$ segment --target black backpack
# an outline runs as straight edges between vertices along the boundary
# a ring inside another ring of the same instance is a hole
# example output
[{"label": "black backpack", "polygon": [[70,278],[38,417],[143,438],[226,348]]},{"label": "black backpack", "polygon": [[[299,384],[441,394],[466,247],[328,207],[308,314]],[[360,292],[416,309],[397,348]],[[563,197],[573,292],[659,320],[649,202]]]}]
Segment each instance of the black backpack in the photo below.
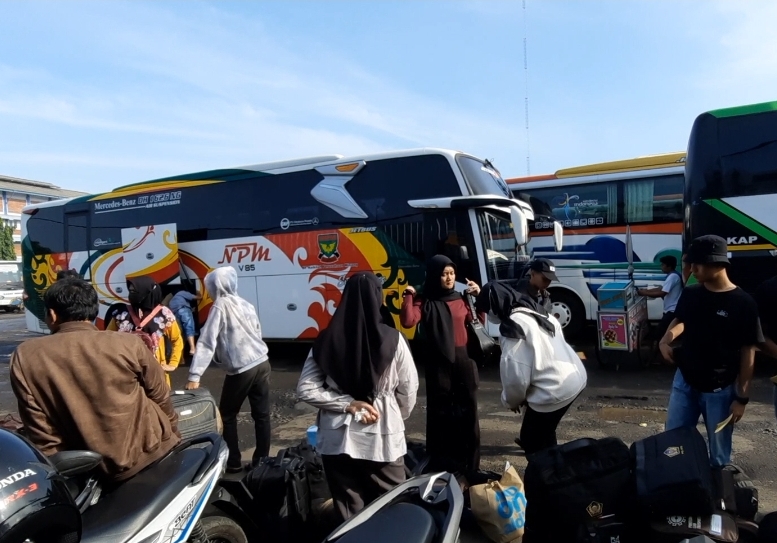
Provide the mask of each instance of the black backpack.
[{"label": "black backpack", "polygon": [[619,522],[629,515],[633,499],[633,486],[630,469],[631,461],[628,447],[620,439],[614,438],[597,439],[580,439],[537,452],[529,456],[524,479],[527,502],[526,521],[527,534],[533,539],[556,541],[574,541],[581,527],[594,520],[611,515]]},{"label": "black backpack", "polygon": [[307,535],[314,500],[325,500],[331,497],[325,476],[320,456],[304,440],[300,445],[281,450],[275,457],[266,457],[250,472],[246,476],[243,482],[253,497],[253,509],[251,513],[257,525],[265,529],[268,540],[275,541],[304,541]]}]

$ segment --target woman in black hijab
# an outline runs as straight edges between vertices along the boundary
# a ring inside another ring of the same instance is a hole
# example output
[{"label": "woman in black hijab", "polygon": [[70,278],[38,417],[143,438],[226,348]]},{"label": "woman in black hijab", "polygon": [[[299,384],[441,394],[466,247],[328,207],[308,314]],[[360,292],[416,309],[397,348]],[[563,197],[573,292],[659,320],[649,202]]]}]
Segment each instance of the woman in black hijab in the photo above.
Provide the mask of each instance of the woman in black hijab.
[{"label": "woman in black hijab", "polygon": [[[403,294],[401,322],[404,327],[411,328],[419,323],[422,332],[426,337],[427,352],[425,359],[425,370],[427,393],[427,451],[431,457],[430,469],[454,472],[465,472],[479,469],[480,457],[480,430],[477,409],[477,391],[479,380],[476,364],[468,355],[466,323],[472,319],[471,313],[461,294],[455,291],[456,265],[445,255],[435,255],[427,265],[425,283],[420,297],[416,296],[415,288],[408,287]],[[468,293],[477,294],[481,288],[475,283],[467,279]]]},{"label": "woman in black hijab", "polygon": [[346,283],[341,300],[328,327],[319,334],[303,368],[297,388],[299,399],[319,408],[317,442],[316,446],[323,459],[326,476],[338,511],[345,521],[380,495],[403,481],[405,477],[403,458],[406,453],[404,420],[409,416],[415,404],[418,379],[413,359],[406,341],[397,330],[385,324],[381,314],[382,282],[371,272],[360,272],[353,275]]},{"label": "woman in black hijab", "polygon": [[174,314],[166,307],[161,304],[163,298],[161,287],[150,277],[144,276],[127,279],[129,307],[121,306],[115,310],[106,329],[109,330],[129,333],[142,331],[149,342],[148,346],[165,371],[166,381],[169,387],[171,384],[169,373],[175,370],[182,359],[183,347],[184,342]]}]

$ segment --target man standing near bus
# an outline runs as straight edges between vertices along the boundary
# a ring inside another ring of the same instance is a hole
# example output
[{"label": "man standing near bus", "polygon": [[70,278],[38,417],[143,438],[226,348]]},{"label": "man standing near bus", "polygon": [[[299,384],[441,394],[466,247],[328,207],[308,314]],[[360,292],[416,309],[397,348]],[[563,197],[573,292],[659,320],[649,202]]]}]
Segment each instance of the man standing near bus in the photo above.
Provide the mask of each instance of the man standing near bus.
[{"label": "man standing near bus", "polygon": [[[756,304],[752,297],[731,282],[726,274],[729,264],[726,240],[718,236],[706,235],[695,239],[690,245],[686,258],[698,283],[687,287],[683,290],[675,311],[675,317],[658,346],[667,362],[677,363],[678,368],[673,383],[669,402],[666,425],[667,430],[683,427],[696,427],[700,416],[704,417],[709,441],[712,466],[723,466],[731,462],[733,426],[742,419],[749,399],[748,394],[753,374],[755,347],[764,342]],[[682,349],[674,350],[670,344],[682,335]],[[720,431],[716,431],[719,423],[726,423]]]},{"label": "man standing near bus", "polygon": [[528,278],[521,279],[516,286],[516,290],[533,298],[550,314],[552,308],[550,294],[547,290],[552,281],[559,281],[555,273],[555,266],[551,260],[544,258],[536,258],[528,263],[529,274]]},{"label": "man standing near bus", "polygon": [[663,337],[674,317],[674,313],[683,287],[683,282],[680,273],[676,270],[677,264],[677,258],[668,254],[660,259],[661,267],[663,273],[667,274],[662,286],[649,289],[638,289],[638,295],[645,296],[651,298],[663,298],[663,315],[657,330],[659,339]]}]

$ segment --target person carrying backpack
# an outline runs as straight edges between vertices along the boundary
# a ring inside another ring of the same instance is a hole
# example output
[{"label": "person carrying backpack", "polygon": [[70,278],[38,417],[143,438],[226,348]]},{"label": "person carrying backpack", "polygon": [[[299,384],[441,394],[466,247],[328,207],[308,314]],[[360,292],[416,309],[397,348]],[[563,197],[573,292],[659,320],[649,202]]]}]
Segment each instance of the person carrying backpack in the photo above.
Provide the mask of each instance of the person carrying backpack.
[{"label": "person carrying backpack", "polygon": [[127,279],[129,305],[115,311],[107,328],[109,330],[135,334],[142,340],[165,370],[166,385],[171,386],[169,373],[175,370],[179,364],[182,356],[184,342],[174,314],[167,307],[161,306],[162,296],[161,288],[151,277],[139,277]]}]

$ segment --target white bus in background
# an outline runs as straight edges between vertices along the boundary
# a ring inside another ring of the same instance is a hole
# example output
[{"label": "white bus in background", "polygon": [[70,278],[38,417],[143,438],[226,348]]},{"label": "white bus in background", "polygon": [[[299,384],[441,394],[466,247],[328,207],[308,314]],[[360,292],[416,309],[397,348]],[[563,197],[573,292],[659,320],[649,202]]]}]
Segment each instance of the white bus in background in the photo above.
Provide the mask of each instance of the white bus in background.
[{"label": "white bus in background", "polygon": [[7,312],[20,311],[23,307],[23,292],[22,263],[19,261],[0,261],[0,310]]},{"label": "white bus in background", "polygon": [[[534,198],[549,206],[555,219],[564,225],[563,251],[556,253],[551,239],[552,225],[542,221],[535,221],[529,248],[534,257],[544,256],[554,261],[560,282],[552,284],[551,293],[554,309],[569,336],[579,333],[588,321],[595,321],[598,305],[596,293],[600,285],[610,281],[627,279],[626,226],[631,226],[634,261],[634,280],[638,287],[659,285],[665,276],[660,269],[660,258],[670,254],[678,259],[678,270],[681,264],[681,241],[683,225],[683,200],[685,153],[679,152],[597,164],[560,170],[550,175],[506,179],[514,195]],[[649,319],[660,320],[663,311],[661,299],[648,300]]]}]

